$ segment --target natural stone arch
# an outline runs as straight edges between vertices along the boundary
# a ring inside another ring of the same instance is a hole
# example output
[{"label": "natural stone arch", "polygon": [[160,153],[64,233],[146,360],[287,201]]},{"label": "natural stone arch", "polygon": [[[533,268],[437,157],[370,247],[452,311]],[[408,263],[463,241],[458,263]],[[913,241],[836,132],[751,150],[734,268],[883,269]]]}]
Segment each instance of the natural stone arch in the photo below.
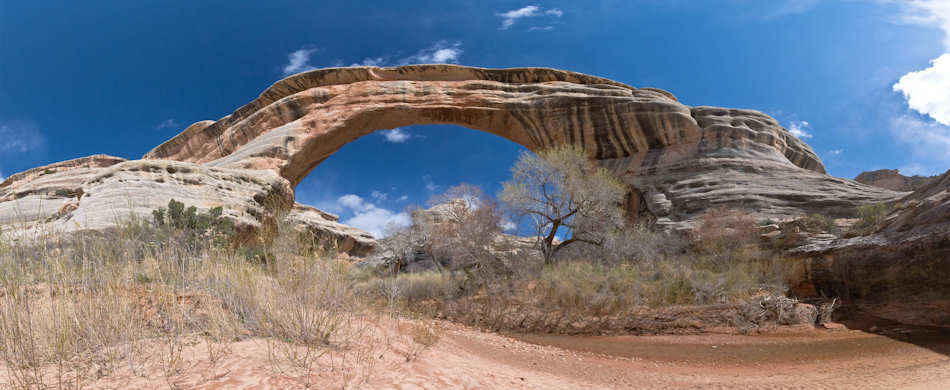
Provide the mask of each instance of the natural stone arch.
[{"label": "natural stone arch", "polygon": [[[503,137],[534,151],[559,143],[575,144],[597,160],[636,159],[639,166],[679,160],[697,152],[704,135],[690,107],[680,104],[672,94],[652,88],[637,88],[602,78],[571,72],[543,68],[487,69],[447,65],[417,65],[393,68],[331,68],[298,74],[277,82],[252,102],[216,122],[197,122],[179,135],[150,151],[144,158],[179,160],[226,167],[274,170],[295,186],[318,164],[345,144],[373,131],[411,125],[452,124],[483,131]],[[793,137],[773,134],[755,142],[765,142],[781,162],[823,172],[823,166],[808,146]],[[761,134],[737,132],[729,137],[753,139]]]},{"label": "natural stone arch", "polygon": [[882,192],[854,182],[826,175],[822,162],[808,145],[792,135],[774,119],[758,111],[681,104],[671,93],[651,88],[639,88],[603,78],[566,71],[542,68],[487,69],[450,65],[413,65],[389,68],[363,67],[321,69],[290,76],[272,85],[255,100],[219,120],[195,123],[177,136],[150,151],[143,159],[163,159],[190,162],[214,168],[271,170],[295,187],[314,167],[349,142],[374,131],[410,125],[451,124],[496,134],[534,151],[559,143],[576,145],[631,186],[628,214],[650,216],[650,220],[671,228],[689,229],[695,219],[711,206],[743,207],[755,213],[760,220],[774,220],[814,212],[845,215],[857,205],[894,198],[893,192]]}]

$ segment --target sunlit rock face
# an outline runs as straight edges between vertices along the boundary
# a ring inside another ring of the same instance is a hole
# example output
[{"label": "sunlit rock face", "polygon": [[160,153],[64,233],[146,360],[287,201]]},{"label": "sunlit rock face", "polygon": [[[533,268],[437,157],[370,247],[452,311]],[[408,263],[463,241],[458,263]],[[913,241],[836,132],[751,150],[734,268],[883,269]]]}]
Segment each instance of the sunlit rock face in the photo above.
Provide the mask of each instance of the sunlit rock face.
[{"label": "sunlit rock face", "polygon": [[[688,222],[712,205],[739,206],[754,210],[763,220],[819,211],[841,212],[862,204],[896,199],[900,193],[826,176],[823,164],[808,145],[790,134],[772,118],[757,111],[706,107],[685,107],[671,93],[651,88],[639,88],[588,75],[545,68],[486,69],[447,65],[417,65],[392,68],[361,67],[324,69],[298,74],[277,82],[249,104],[216,122],[200,121],[145,155],[145,159],[171,159],[221,167],[272,170],[295,186],[319,163],[347,143],[376,130],[423,124],[454,124],[495,134],[536,151],[555,144],[575,144],[623,178],[635,194],[649,192],[662,195],[670,202],[662,222],[688,227]],[[648,202],[630,202],[646,206]]]}]

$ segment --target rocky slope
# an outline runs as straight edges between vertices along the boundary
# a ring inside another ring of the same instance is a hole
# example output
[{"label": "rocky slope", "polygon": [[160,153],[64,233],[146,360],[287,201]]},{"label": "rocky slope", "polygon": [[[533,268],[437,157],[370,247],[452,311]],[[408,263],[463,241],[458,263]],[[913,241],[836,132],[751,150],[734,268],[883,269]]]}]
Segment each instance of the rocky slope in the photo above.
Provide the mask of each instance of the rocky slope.
[{"label": "rocky slope", "polygon": [[896,191],[914,191],[922,187],[934,179],[935,177],[930,177],[917,175],[911,176],[905,176],[899,173],[897,169],[883,169],[879,170],[862,172],[854,180],[860,183],[888,189]]},{"label": "rocky slope", "polygon": [[885,220],[868,235],[848,238],[822,237],[813,238],[791,252],[800,259],[803,286],[799,286],[801,294],[842,298],[847,305],[877,316],[901,322],[922,325],[950,326],[950,170],[916,191],[894,203]]}]

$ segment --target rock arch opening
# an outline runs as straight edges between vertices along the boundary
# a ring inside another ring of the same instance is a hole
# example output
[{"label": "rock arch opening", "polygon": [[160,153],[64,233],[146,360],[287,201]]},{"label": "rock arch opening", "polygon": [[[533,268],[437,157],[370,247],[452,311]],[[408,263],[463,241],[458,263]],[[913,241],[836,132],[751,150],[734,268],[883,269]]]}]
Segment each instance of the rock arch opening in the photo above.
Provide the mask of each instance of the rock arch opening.
[{"label": "rock arch opening", "polygon": [[500,183],[510,177],[510,168],[526,148],[497,136],[452,125],[407,126],[396,131],[378,131],[347,144],[315,168],[295,189],[296,201],[339,216],[341,223],[365,230],[379,238],[388,222],[399,222],[408,218],[404,212],[407,207],[416,206],[428,207],[427,201],[455,185],[465,183],[476,185],[492,196],[500,189]]}]

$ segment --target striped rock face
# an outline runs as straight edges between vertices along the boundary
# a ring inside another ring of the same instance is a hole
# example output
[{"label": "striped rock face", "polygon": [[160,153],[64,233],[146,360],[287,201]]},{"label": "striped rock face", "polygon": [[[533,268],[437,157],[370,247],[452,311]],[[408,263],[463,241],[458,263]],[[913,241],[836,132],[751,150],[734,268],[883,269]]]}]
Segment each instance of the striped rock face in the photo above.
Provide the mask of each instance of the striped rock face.
[{"label": "striped rock face", "polygon": [[[758,111],[684,106],[671,93],[651,88],[638,88],[602,78],[560,70],[536,68],[486,69],[447,65],[419,65],[390,68],[365,67],[322,69],[290,76],[267,89],[259,98],[218,121],[200,121],[145,155],[144,159],[171,159],[219,167],[272,170],[296,186],[311,170],[345,144],[377,130],[422,124],[454,124],[501,136],[535,151],[560,143],[574,144],[614,171],[632,186],[632,205],[669,222],[689,220],[712,205],[740,205],[757,210],[763,218],[784,216],[892,199],[900,194],[825,175],[824,165],[808,145],[791,135],[774,119]],[[652,207],[657,199],[669,207]]]}]

